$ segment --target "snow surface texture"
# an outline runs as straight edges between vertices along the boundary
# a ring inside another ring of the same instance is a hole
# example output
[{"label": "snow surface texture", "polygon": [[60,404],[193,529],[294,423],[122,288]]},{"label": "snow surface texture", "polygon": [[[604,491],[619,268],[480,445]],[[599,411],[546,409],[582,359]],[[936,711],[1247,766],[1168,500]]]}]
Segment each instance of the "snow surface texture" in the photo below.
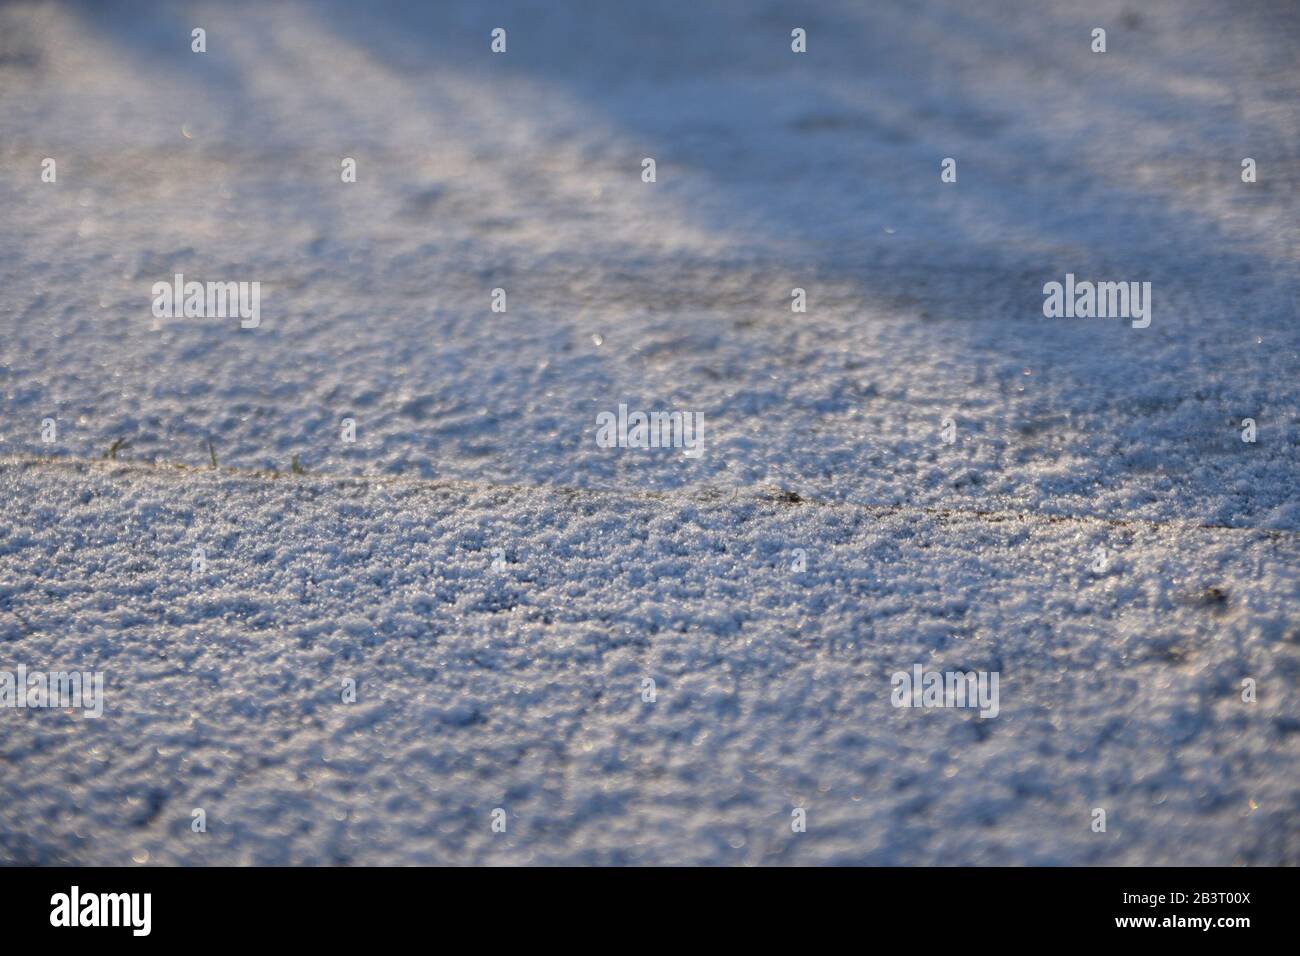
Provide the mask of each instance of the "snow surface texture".
[{"label": "snow surface texture", "polygon": [[[0,667],[103,669],[109,682],[106,717],[0,709],[0,863],[1300,863],[1300,563],[1299,442],[1300,14],[1291,3],[929,3],[8,4],[0,7]],[[888,675],[910,665],[1001,673],[1001,714],[893,709]],[[178,271],[195,280],[262,281],[262,327],[243,331],[235,319],[154,320],[149,287]],[[704,412],[705,455],[597,448],[594,416],[619,405]],[[1078,278],[1153,282],[1152,325],[1042,317],[1043,282]],[[809,54],[789,52],[791,27],[808,29]],[[487,51],[494,26],[510,31],[506,55]],[[1092,27],[1108,28],[1108,53],[1089,52]],[[208,54],[189,52],[191,27],[207,29]],[[792,287],[808,289],[808,314],[790,313]],[[358,183],[340,183],[341,157],[358,160]],[[940,184],[939,162],[957,158],[958,183]],[[1259,422],[1258,443],[1239,441],[1241,418]],[[507,289],[509,312],[490,312],[491,288]],[[657,158],[658,183],[640,182],[643,156]],[[807,808],[808,832],[791,833],[791,808]],[[1259,182],[1241,183],[1242,157],[1258,161]],[[57,159],[58,183],[39,182],[45,156]],[[357,420],[357,444],[339,441],[342,418]],[[41,419],[58,420],[58,443],[41,442]],[[1107,833],[1090,831],[1092,807],[1107,809]],[[939,440],[942,417],[956,419],[957,443]],[[508,810],[507,833],[490,832],[494,807]],[[1113,555],[1105,573],[1089,569],[1096,547]],[[206,809],[208,833],[190,832],[194,807]],[[191,573],[192,548],[207,549],[207,571]],[[1244,677],[1258,681],[1257,703],[1239,699]]]}]

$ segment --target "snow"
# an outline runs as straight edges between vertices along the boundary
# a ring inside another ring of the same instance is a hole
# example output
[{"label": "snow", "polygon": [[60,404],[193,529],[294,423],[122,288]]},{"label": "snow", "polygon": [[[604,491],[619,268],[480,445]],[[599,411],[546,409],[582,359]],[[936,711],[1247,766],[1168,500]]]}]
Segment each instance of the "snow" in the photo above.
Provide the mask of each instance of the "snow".
[{"label": "snow", "polygon": [[[1297,434],[1300,211],[1294,10],[1197,4],[1007,3],[988,10],[933,0],[894,8],[855,4],[8,4],[0,12],[0,667],[101,669],[107,676],[106,716],[0,709],[0,863],[442,863],[1293,864],[1300,861]],[[1001,673],[999,717],[891,707],[889,675],[914,666]],[[1065,277],[1153,283],[1153,324],[1042,317],[1042,285]],[[619,407],[704,413],[705,454],[597,447],[595,417]],[[150,286],[179,272],[198,281],[261,281],[261,319],[153,319]],[[791,27],[808,29],[809,54],[789,53]],[[1107,27],[1108,53],[1088,52],[1091,28]],[[508,28],[508,53],[488,52],[494,26]],[[191,27],[206,28],[209,53],[190,53]],[[958,159],[958,183],[939,183],[942,158]],[[1259,182],[1240,182],[1242,157],[1257,159]],[[808,313],[790,312],[793,287],[808,290]],[[45,156],[57,159],[58,183],[39,182]],[[808,832],[791,833],[792,808],[807,808]],[[342,158],[357,159],[358,182],[340,182]],[[657,183],[640,181],[644,156],[657,158]],[[1107,832],[1091,832],[1092,808],[1107,809]]]},{"label": "snow", "polygon": [[[5,572],[25,578],[3,596],[32,626],[10,638],[27,659],[64,665],[92,663],[106,672],[106,717],[98,721],[33,710],[5,716],[3,754],[14,767],[0,813],[6,857],[14,861],[123,863],[141,849],[156,863],[1089,862],[1279,863],[1294,858],[1295,714],[1286,701],[1294,670],[1295,540],[1275,532],[789,501],[756,492],[727,496],[590,491],[396,479],[372,481],[161,470],[104,463],[8,466],[2,477],[14,520],[0,546]],[[1001,673],[1001,714],[982,721],[971,711],[898,711],[889,703],[889,673],[913,665]],[[1121,557],[1111,572],[1095,576],[1080,558],[1102,543]],[[810,820],[807,834],[790,833],[790,809],[803,806]],[[1237,699],[1242,675],[1258,680],[1257,704]],[[208,544],[206,573],[191,573],[194,542]],[[1107,833],[1088,830],[1092,807],[1108,808]],[[510,814],[505,835],[489,831],[490,810]],[[189,831],[194,807],[207,811],[208,833]],[[358,681],[356,704],[341,702],[344,678]],[[807,549],[807,570],[793,573],[793,548]],[[655,702],[642,701],[642,678],[656,680]],[[505,549],[505,568],[491,570],[494,546]]]}]

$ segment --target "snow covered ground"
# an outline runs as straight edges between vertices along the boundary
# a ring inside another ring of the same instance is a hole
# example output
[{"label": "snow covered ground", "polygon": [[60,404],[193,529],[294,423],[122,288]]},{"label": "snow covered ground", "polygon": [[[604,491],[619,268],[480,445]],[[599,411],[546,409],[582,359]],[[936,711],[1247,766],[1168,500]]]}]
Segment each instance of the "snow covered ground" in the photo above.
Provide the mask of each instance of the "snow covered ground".
[{"label": "snow covered ground", "polygon": [[[1300,11],[1286,3],[921,3],[10,3],[0,12],[0,668],[103,670],[106,714],[0,709],[0,863],[1300,863],[1300,474],[1300,214]],[[893,708],[889,675],[914,666],[1001,674],[1000,714]],[[262,282],[260,328],[231,319],[154,319],[151,286],[181,271],[188,279]],[[705,454],[597,447],[596,414],[619,407],[703,412]],[[1153,322],[1044,318],[1042,286],[1065,277],[1153,283]],[[789,51],[794,26],[808,30],[808,54]],[[942,158],[957,159],[958,182],[940,183]],[[808,312],[791,313],[791,288],[807,289]],[[488,50],[496,26],[509,32],[504,56]],[[1108,52],[1089,51],[1095,26],[1107,28]],[[357,160],[357,183],[340,182],[342,158]],[[190,52],[194,26],[206,29],[208,53]],[[642,157],[657,159],[657,182],[641,182]],[[507,290],[508,312],[491,312],[491,289]],[[1258,182],[1241,182],[1242,158],[1257,160]]]}]

